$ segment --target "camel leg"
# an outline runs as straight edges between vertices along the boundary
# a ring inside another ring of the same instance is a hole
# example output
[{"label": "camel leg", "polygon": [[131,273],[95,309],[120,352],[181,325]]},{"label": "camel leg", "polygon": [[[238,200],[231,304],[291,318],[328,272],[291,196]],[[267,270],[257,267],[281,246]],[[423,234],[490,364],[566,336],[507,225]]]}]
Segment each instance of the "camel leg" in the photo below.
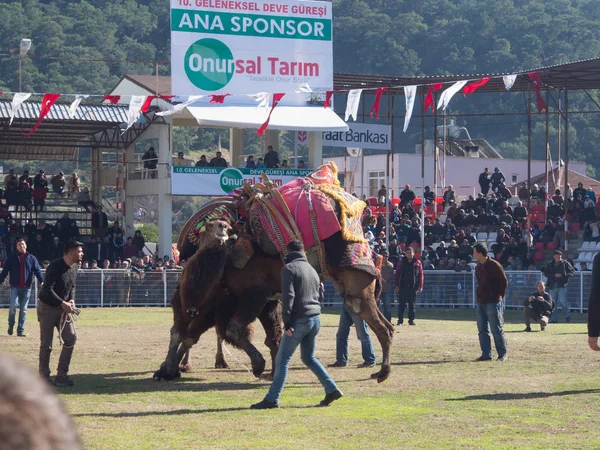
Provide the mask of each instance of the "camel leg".
[{"label": "camel leg", "polygon": [[382,348],[382,366],[379,372],[372,374],[372,378],[376,378],[379,383],[383,382],[388,378],[391,371],[391,349],[394,332],[394,328],[392,324],[388,322],[377,307],[375,296],[375,280],[367,274],[359,271],[344,270],[331,273],[333,275],[335,288],[339,290],[344,299],[346,306],[364,320],[375,334]]},{"label": "camel leg", "polygon": [[182,328],[180,324],[176,324],[171,328],[170,335],[170,339],[168,351],[165,361],[161,365],[159,369],[154,373],[153,378],[156,380],[166,379],[164,380],[171,380],[179,378],[180,374],[178,368],[177,352],[181,345],[183,333],[181,329]]},{"label": "camel leg", "polygon": [[270,350],[272,362],[272,368],[271,373],[263,376],[263,379],[272,380],[275,370],[275,362],[277,353],[283,333],[280,302],[274,300],[270,300],[260,313],[259,319],[266,333],[265,344]]},{"label": "camel leg", "polygon": [[236,347],[244,351],[250,358],[252,367],[252,371],[255,377],[259,378],[264,371],[266,364],[264,358],[257,348],[252,344],[251,340],[253,333],[253,327],[252,323],[245,325],[234,318],[229,324],[226,331],[226,340]]},{"label": "camel leg", "polygon": [[223,352],[223,341],[224,340],[219,337],[217,337],[217,351],[216,355],[215,368],[219,369],[220,368],[229,368],[229,366],[226,360],[225,359]]},{"label": "camel leg", "polygon": [[184,373],[192,371],[192,367],[189,361],[190,357],[190,349],[187,349],[187,350],[181,359],[179,365],[179,370]]}]

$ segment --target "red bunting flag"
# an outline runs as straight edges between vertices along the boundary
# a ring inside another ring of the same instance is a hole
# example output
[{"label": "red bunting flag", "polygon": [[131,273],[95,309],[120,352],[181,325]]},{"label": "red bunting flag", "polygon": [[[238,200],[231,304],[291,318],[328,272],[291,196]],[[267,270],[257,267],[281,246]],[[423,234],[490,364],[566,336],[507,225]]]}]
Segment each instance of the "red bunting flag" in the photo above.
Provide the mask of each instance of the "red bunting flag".
[{"label": "red bunting flag", "polygon": [[230,96],[232,94],[217,94],[213,95],[210,95],[211,99],[210,99],[209,103],[212,103],[223,104],[226,97]]},{"label": "red bunting flag", "polygon": [[331,106],[333,94],[339,92],[338,90],[330,90],[326,91],[326,98],[324,104],[324,108],[327,108]]},{"label": "red bunting flag", "polygon": [[50,111],[53,104],[57,101],[61,94],[45,94],[42,101],[39,118],[34,126],[26,136],[31,136],[37,129],[40,125],[43,120]]},{"label": "red bunting flag", "polygon": [[109,104],[116,105],[120,100],[121,96],[119,95],[106,95],[101,102],[102,103],[107,100],[111,103]]},{"label": "red bunting flag", "polygon": [[435,107],[433,99],[433,93],[443,88],[443,83],[438,83],[436,84],[432,84],[428,85],[428,90],[424,103],[424,111],[426,111],[430,108],[433,113],[435,109]]},{"label": "red bunting flag", "polygon": [[379,88],[377,89],[374,102],[370,112],[370,117],[373,118],[374,116],[378,119],[380,118],[379,113],[381,98],[382,94],[389,88],[385,87],[382,87],[384,88]]},{"label": "red bunting flag", "polygon": [[274,95],[273,93],[273,98],[272,107],[266,120],[257,131],[257,134],[262,137],[264,132],[267,128],[269,124],[271,116],[273,112],[273,111],[278,104],[285,95],[285,93],[275,93]]},{"label": "red bunting flag", "polygon": [[543,110],[547,110],[547,106],[540,92],[541,88],[541,72],[529,72],[528,74],[534,86],[537,106],[539,115]]},{"label": "red bunting flag", "polygon": [[170,95],[155,95],[151,96],[147,96],[146,100],[141,109],[141,112],[144,113],[148,112],[151,105],[152,101],[156,99],[167,100],[174,98],[176,96]]},{"label": "red bunting flag", "polygon": [[490,77],[486,77],[479,80],[464,87],[463,92],[463,93],[466,98],[466,95],[474,93],[477,89],[483,86],[488,83],[491,79]]}]

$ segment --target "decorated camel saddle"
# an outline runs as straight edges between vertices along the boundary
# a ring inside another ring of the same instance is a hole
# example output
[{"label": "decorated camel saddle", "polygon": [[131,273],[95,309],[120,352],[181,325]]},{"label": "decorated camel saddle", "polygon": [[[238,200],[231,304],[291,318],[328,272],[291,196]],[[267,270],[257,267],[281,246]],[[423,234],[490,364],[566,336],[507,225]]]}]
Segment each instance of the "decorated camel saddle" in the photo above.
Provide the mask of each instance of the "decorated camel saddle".
[{"label": "decorated camel saddle", "polygon": [[[283,258],[286,254],[286,245],[292,240],[301,240],[307,250],[308,259],[323,279],[328,279],[327,264],[337,267],[351,267],[369,272],[375,275],[379,272],[380,261],[363,236],[361,221],[365,203],[348,193],[340,186],[336,164],[331,162],[322,166],[307,176],[278,187],[263,174],[263,183],[254,185],[246,184],[230,196],[215,199],[203,207],[189,220],[180,236],[179,248],[182,260],[191,256],[208,222],[217,219],[227,220],[232,226],[238,238],[232,244],[232,263],[239,268],[243,268],[257,247],[270,255],[279,255]],[[323,240],[340,236],[339,254],[325,254]]]}]

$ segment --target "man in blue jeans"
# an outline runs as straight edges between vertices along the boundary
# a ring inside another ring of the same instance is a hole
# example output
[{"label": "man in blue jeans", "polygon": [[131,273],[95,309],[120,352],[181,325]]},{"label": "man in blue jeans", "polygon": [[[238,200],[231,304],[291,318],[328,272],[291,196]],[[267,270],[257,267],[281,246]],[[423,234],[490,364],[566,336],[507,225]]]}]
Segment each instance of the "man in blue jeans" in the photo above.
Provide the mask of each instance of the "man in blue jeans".
[{"label": "man in blue jeans", "polygon": [[[575,270],[568,261],[562,259],[562,251],[556,250],[553,255],[553,260],[548,263],[542,270],[545,277],[547,277],[547,284],[546,286],[548,294],[555,300],[557,307],[559,305],[564,314],[566,322],[570,323],[570,310],[567,298],[567,288],[568,282]],[[550,323],[558,323],[558,308],[555,308],[550,318]]]},{"label": "man in blue jeans", "polygon": [[0,284],[4,283],[5,280],[10,273],[11,299],[8,322],[8,334],[13,336],[16,312],[17,305],[19,308],[19,316],[17,328],[17,335],[20,337],[25,337],[24,326],[26,318],[28,304],[30,299],[33,276],[35,275],[41,285],[43,281],[40,265],[36,257],[31,254],[27,253],[27,246],[24,239],[18,239],[16,242],[16,249],[7,260],[0,275]]},{"label": "man in blue jeans", "polygon": [[505,295],[508,283],[504,270],[500,263],[488,257],[487,247],[483,244],[479,243],[474,246],[473,255],[477,262],[476,275],[478,283],[477,292],[477,304],[476,308],[479,339],[482,355],[475,361],[492,361],[492,353],[490,331],[494,338],[495,347],[498,354],[498,361],[505,361],[507,357],[507,345],[503,330],[503,320],[502,301]]},{"label": "man in blue jeans", "polygon": [[326,393],[324,400],[320,402],[320,406],[327,406],[343,395],[320,362],[316,359],[314,354],[317,334],[320,328],[320,313],[319,294],[320,280],[317,273],[308,262],[305,255],[303,244],[299,241],[291,241],[287,246],[288,254],[285,259],[286,265],[281,272],[282,282],[282,313],[285,331],[276,358],[273,382],[266,396],[261,402],[251,405],[251,409],[267,409],[279,407],[279,399],[287,377],[289,363],[298,346],[300,346],[302,362],[315,374],[324,388]]},{"label": "man in blue jeans", "polygon": [[358,366],[360,368],[374,367],[376,364],[376,360],[372,343],[368,332],[368,328],[366,322],[355,314],[344,304],[343,304],[340,316],[338,331],[336,335],[336,361],[327,367],[346,367],[348,364],[348,340],[351,327],[354,323],[357,337],[361,343],[362,351],[363,363]]}]

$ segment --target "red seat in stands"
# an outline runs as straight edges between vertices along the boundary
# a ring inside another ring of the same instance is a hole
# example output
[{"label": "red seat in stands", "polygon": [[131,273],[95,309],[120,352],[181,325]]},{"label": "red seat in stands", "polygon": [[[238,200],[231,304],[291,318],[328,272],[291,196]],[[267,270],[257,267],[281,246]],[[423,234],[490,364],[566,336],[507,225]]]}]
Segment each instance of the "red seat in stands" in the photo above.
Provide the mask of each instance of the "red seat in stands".
[{"label": "red seat in stands", "polygon": [[556,250],[556,244],[553,242],[548,242],[546,245],[546,249],[549,250]]},{"label": "red seat in stands", "polygon": [[574,223],[570,223],[569,226],[569,231],[572,232],[576,232],[580,231],[580,224],[576,222]]},{"label": "red seat in stands", "polygon": [[534,260],[538,262],[540,262],[544,260],[544,253],[539,251],[534,253]]},{"label": "red seat in stands", "polygon": [[544,243],[542,242],[537,242],[535,245],[535,250],[540,251],[544,250]]}]

